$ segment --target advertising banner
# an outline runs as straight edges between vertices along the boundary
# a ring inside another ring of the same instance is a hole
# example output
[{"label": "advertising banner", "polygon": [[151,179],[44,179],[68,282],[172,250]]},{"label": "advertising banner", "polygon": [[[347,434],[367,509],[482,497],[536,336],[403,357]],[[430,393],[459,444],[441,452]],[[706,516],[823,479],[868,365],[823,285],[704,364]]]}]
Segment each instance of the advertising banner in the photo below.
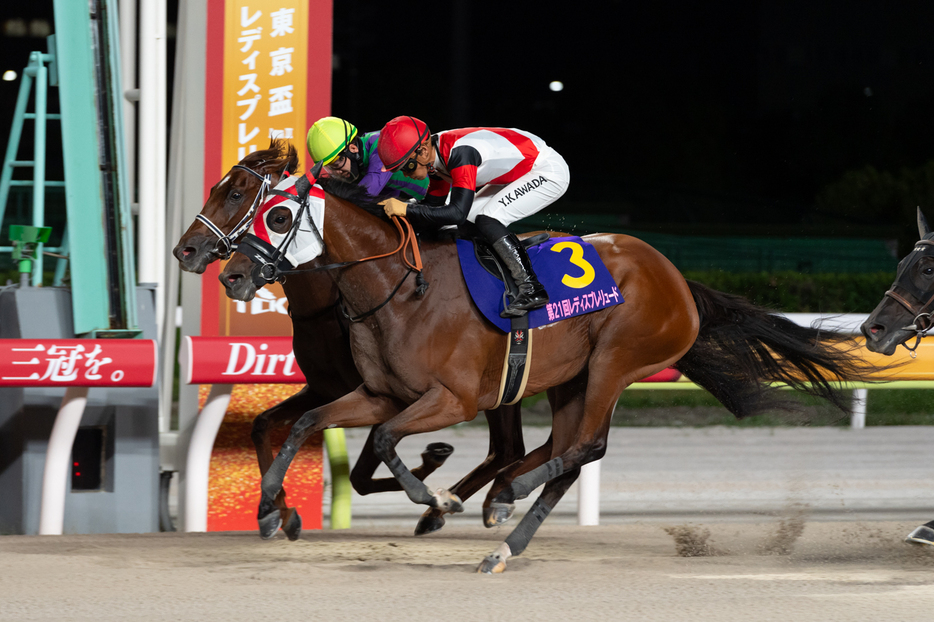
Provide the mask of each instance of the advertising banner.
[{"label": "advertising banner", "polygon": [[45,340],[23,339],[0,339],[0,387],[38,387],[67,386],[102,387],[151,387],[155,385],[158,355],[155,341],[131,339],[57,339]]},{"label": "advertising banner", "polygon": [[295,363],[291,337],[190,337],[186,336],[181,355],[182,378],[189,384],[305,383],[305,377]]}]

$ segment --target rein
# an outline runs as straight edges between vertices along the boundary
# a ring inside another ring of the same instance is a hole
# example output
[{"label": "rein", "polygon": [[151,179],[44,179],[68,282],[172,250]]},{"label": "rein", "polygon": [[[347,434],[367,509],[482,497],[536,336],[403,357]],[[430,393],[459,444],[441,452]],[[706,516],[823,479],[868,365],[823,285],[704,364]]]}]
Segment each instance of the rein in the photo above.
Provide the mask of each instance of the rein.
[{"label": "rein", "polygon": [[271,174],[262,175],[244,165],[236,164],[231,169],[241,169],[260,179],[261,184],[250,208],[237,225],[230,232],[226,234],[208,218],[202,214],[196,215],[195,220],[204,224],[211,232],[215,234],[218,238],[212,253],[221,259],[226,260],[237,247],[235,240],[248,230],[252,222],[258,207],[262,204],[271,185]]},{"label": "rein", "polygon": [[[897,277],[891,289],[885,292],[885,296],[892,299],[914,315],[913,323],[900,329],[915,332],[915,342],[913,346],[908,346],[904,341],[901,345],[908,350],[912,358],[916,358],[918,348],[923,337],[934,328],[934,321],[932,321],[932,309],[934,309],[934,294],[931,294],[923,304],[917,305],[911,302],[904,296],[894,290],[899,286],[917,300],[923,300],[926,293],[915,287],[910,281],[910,268],[926,254],[922,252],[914,260],[906,264]],[[915,253],[934,248],[934,240],[922,239],[915,243]],[[907,285],[901,281],[908,281]]]},{"label": "rein", "polygon": [[[280,275],[285,275],[312,272],[317,272],[343,268],[349,266],[395,255],[401,251],[403,260],[410,272],[422,272],[422,266],[420,253],[413,227],[404,217],[393,216],[392,221],[395,225],[400,236],[400,244],[395,250],[383,254],[350,261],[334,263],[307,269],[278,271]],[[406,253],[407,248],[412,250],[412,261]],[[324,246],[323,240],[315,225],[315,231]]]},{"label": "rein", "polygon": [[[307,175],[314,175],[313,179],[304,176],[298,180],[296,186],[301,202],[289,232],[278,247],[274,247],[250,233],[245,237],[238,250],[248,256],[255,263],[253,281],[258,287],[274,282],[285,282],[287,275],[335,270],[395,255],[401,253],[403,263],[407,269],[402,278],[384,301],[375,307],[357,316],[351,316],[347,311],[341,297],[338,301],[342,315],[350,322],[356,323],[374,314],[393,299],[411,273],[416,273],[416,295],[421,296],[427,290],[428,284],[422,274],[423,267],[417,237],[412,226],[404,217],[392,216],[391,220],[395,226],[400,238],[399,246],[392,251],[355,260],[333,263],[301,270],[284,268],[288,263],[284,256],[284,251],[294,238],[308,205],[308,195],[318,171],[313,170]],[[321,243],[322,253],[326,247],[323,237],[313,219],[310,215],[309,221],[315,235]]]},{"label": "rein", "polygon": [[[351,316],[344,305],[343,298],[339,298],[340,310],[344,318],[353,323],[359,322],[374,314],[393,299],[409,276],[414,271],[417,275],[417,283],[416,294],[421,296],[428,287],[422,276],[422,263],[416,235],[410,223],[403,217],[393,216],[392,220],[400,236],[400,245],[391,252],[350,261],[334,263],[303,270],[289,270],[280,273],[284,276],[290,274],[327,271],[336,269],[340,269],[354,265],[395,255],[401,252],[403,262],[407,268],[402,278],[384,301],[375,307],[357,316]],[[324,246],[323,239],[315,226],[315,231]],[[412,260],[407,253],[407,249],[411,249]]]}]

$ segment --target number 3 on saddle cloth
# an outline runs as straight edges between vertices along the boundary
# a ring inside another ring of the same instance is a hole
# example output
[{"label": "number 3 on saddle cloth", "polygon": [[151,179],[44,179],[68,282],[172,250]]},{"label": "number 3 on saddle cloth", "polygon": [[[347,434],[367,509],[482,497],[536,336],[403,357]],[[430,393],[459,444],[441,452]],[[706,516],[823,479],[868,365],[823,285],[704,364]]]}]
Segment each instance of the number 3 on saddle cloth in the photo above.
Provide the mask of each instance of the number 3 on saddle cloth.
[{"label": "number 3 on saddle cloth", "polygon": [[457,246],[462,272],[474,303],[487,319],[505,333],[510,333],[510,346],[507,350],[499,404],[511,404],[521,399],[528,376],[527,358],[531,356],[531,334],[530,329],[554,323],[561,320],[621,304],[624,300],[615,281],[600,258],[594,247],[579,237],[548,238],[542,243],[529,246],[527,250],[537,277],[547,290],[550,300],[547,305],[512,320],[499,316],[504,307],[504,291],[515,287],[510,281],[507,286],[501,277],[509,271],[492,263],[493,253],[485,244],[475,244],[471,240],[457,239]]}]

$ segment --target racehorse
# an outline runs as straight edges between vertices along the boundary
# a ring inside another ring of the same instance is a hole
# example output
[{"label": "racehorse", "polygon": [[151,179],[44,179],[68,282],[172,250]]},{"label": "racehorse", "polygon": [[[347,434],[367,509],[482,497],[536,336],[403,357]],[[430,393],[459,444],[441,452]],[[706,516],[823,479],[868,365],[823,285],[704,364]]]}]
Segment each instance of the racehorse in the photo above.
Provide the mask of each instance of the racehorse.
[{"label": "racehorse", "polygon": [[[307,411],[330,402],[356,389],[362,382],[351,355],[347,322],[337,310],[337,288],[326,274],[310,274],[306,279],[307,291],[297,292],[288,283],[283,286],[291,300],[302,296],[301,313],[290,313],[293,326],[293,346],[297,363],[310,384],[297,393],[256,417],[251,436],[255,446],[261,474],[265,474],[273,460],[270,432],[275,427],[290,424]],[[173,252],[183,270],[200,274],[215,260],[228,258],[239,238],[247,230],[255,212],[270,188],[278,184],[285,174],[294,174],[298,164],[298,153],[287,141],[271,140],[269,148],[249,154],[213,187],[199,216],[181,237]],[[504,406],[486,417],[491,429],[490,451],[486,460],[451,489],[462,498],[467,499],[492,479],[495,473],[524,455],[519,405]],[[349,479],[360,495],[402,489],[395,478],[372,479],[379,462],[372,449],[373,437],[372,431]],[[291,541],[300,536],[301,520],[296,509],[287,507],[284,490],[275,498],[280,518],[260,525],[263,538],[273,537],[280,526]],[[422,454],[423,464],[413,471],[422,480],[440,466],[454,449],[445,443],[431,443]],[[429,508],[419,520],[414,533],[420,536],[440,529],[444,523],[444,510]]]},{"label": "racehorse", "polygon": [[[903,345],[914,355],[922,337],[933,328],[932,315],[934,311],[934,236],[922,212],[918,207],[917,220],[920,238],[912,252],[899,262],[895,280],[880,302],[861,326],[861,331],[866,338],[866,347],[871,351],[891,356],[899,345]],[[905,539],[909,542],[934,546],[934,520],[915,528]],[[913,337],[915,341],[912,346],[906,345]]]},{"label": "racehorse", "polygon": [[[396,243],[405,222],[386,220],[382,207],[351,186],[330,183],[315,209],[268,204],[260,209],[252,231],[265,228],[268,240],[282,240],[278,248],[249,234],[219,276],[231,299],[251,300],[259,286],[285,276],[293,291],[308,292],[310,276],[325,268],[338,288],[343,314],[356,320],[350,327],[352,354],[365,382],[353,392],[329,404],[311,410],[299,418],[262,481],[259,517],[271,515],[286,471],[299,446],[311,435],[325,428],[377,425],[373,447],[412,501],[436,508],[458,506],[459,500],[444,490],[433,492],[413,476],[394,451],[401,438],[467,421],[497,402],[507,337],[487,322],[472,303],[451,240],[422,240],[420,248],[427,291],[408,276],[413,270],[407,253],[414,253],[412,238]],[[625,386],[672,365],[713,394],[738,418],[757,413],[780,403],[775,382],[828,399],[845,412],[849,403],[830,382],[865,378],[867,370],[847,336],[801,327],[743,299],[688,282],[661,253],[638,239],[624,235],[598,234],[584,237],[594,246],[616,282],[625,303],[528,331],[536,350],[523,396],[546,391],[553,410],[553,430],[548,442],[497,474],[483,515],[488,526],[507,520],[511,504],[544,484],[543,492],[502,545],[480,563],[479,572],[502,572],[508,557],[522,553],[542,521],[578,476],[581,465],[603,457],[614,407]],[[305,263],[296,270],[284,269],[283,257],[297,226],[318,232],[319,261],[334,262],[324,266]],[[289,298],[292,311],[301,313],[306,300]]]}]

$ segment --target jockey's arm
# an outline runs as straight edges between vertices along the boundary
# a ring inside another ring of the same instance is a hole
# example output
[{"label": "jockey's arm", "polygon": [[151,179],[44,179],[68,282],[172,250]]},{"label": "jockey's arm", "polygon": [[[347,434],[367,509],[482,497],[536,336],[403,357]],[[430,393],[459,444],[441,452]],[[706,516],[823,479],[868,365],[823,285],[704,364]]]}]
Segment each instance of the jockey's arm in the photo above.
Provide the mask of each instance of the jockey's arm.
[{"label": "jockey's arm", "polygon": [[459,225],[466,221],[475,193],[471,190],[459,187],[454,187],[451,192],[451,202],[438,208],[426,203],[420,203],[412,204],[407,207],[406,216],[413,225],[428,225],[438,227],[449,225]]},{"label": "jockey's arm", "polygon": [[443,205],[443,199],[447,194],[447,181],[433,177],[428,190],[426,201],[408,206],[406,216],[413,224],[434,226],[459,225],[466,221],[473,202],[476,190],[477,168],[480,163],[480,156],[473,147],[462,147],[452,150],[448,163],[451,179],[450,201]]}]

